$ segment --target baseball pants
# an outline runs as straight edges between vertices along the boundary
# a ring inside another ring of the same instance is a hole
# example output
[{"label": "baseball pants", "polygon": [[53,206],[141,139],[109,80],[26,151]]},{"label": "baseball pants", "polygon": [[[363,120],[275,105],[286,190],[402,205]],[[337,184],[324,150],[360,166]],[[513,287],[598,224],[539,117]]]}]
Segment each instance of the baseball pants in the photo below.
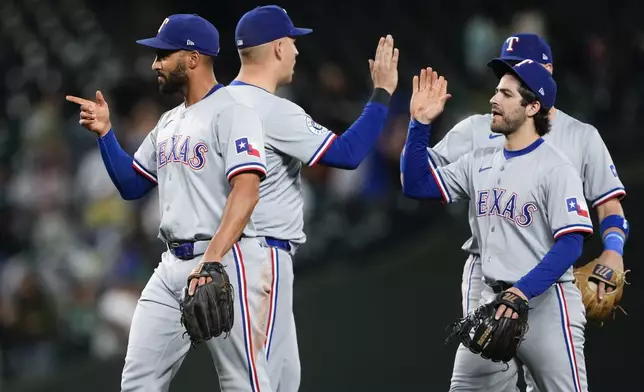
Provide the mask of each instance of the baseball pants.
[{"label": "baseball pants", "polygon": [[[164,252],[160,263],[145,287],[139,300],[131,326],[125,364],[122,374],[121,391],[126,392],[164,392],[169,390],[170,383],[179,369],[190,347],[190,340],[180,322],[181,315],[179,306],[189,274],[200,260],[200,256],[190,260],[180,260],[169,252]],[[264,347],[267,315],[270,297],[271,269],[266,250],[255,238],[242,238],[222,260],[234,289],[234,325],[229,337],[220,336],[206,342],[217,371],[222,392],[271,392],[266,365]]]},{"label": "baseball pants", "polygon": [[283,249],[272,246],[270,248],[272,280],[271,298],[266,333],[267,337],[265,347],[265,351],[268,364],[268,371],[272,389],[276,392],[298,392],[301,376],[301,369],[298,348],[295,321],[293,311],[293,292],[294,276],[292,255]]},{"label": "baseball pants", "polygon": [[[529,329],[518,351],[518,358],[524,365],[524,371],[528,391],[545,391],[584,392],[588,391],[584,354],[585,311],[579,291],[572,282],[556,283],[542,294],[530,300]],[[486,360],[459,344],[455,358],[450,391],[518,391],[518,362],[510,361],[507,365]],[[471,255],[465,265],[462,285],[464,314],[469,313],[477,307],[492,300],[495,295],[492,289],[484,283],[480,258],[476,255]]]}]

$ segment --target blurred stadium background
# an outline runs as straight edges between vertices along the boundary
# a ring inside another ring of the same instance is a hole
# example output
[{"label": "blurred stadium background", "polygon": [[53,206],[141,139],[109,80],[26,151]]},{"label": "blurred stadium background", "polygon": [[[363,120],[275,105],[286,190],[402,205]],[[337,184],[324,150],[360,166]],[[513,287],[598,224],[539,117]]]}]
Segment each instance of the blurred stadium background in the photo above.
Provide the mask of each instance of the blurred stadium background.
[{"label": "blurred stadium background", "polygon": [[[627,288],[623,304],[629,313],[602,327],[587,328],[587,367],[592,391],[642,391],[641,374],[643,288],[638,267],[643,249],[639,242],[644,184],[641,114],[644,110],[644,31],[642,2],[543,1],[524,8],[523,2],[460,0],[425,2],[404,1],[367,3],[356,0],[284,0],[280,3],[299,26],[314,28],[314,34],[298,40],[299,53],[294,84],[278,92],[306,108],[317,121],[340,133],[356,118],[371,91],[367,62],[380,36],[392,33],[401,52],[400,83],[392,105],[391,117],[380,144],[358,170],[351,172],[318,167],[306,171],[306,226],[309,242],[296,257],[295,308],[303,369],[302,391],[370,391],[447,390],[455,346],[444,346],[445,326],[460,314],[460,279],[465,255],[459,248],[468,235],[465,204],[450,206],[406,200],[400,195],[397,160],[405,138],[411,75],[428,64],[447,77],[453,97],[433,136],[435,143],[458,120],[470,114],[489,111],[488,100],[496,83],[484,64],[498,52],[503,39],[514,32],[531,31],[544,35],[552,46],[559,92],[557,107],[596,126],[608,145],[629,194],[623,204],[633,228],[625,256],[633,284]],[[64,101],[65,93],[90,97],[100,88],[110,103],[113,123],[123,146],[132,154],[163,112],[179,101],[158,96],[150,65],[154,55],[134,43],[135,39],[152,36],[168,13],[200,13],[220,29],[222,47],[215,72],[223,84],[234,79],[239,63],[233,43],[234,26],[242,14],[260,3],[239,0],[234,2],[149,0],[0,0],[0,218],[0,366],[2,391],[118,391],[129,325],[138,296],[165,248],[156,238],[158,215],[155,194],[139,202],[122,202],[106,174],[93,136],[77,125],[77,107]],[[216,374],[206,351],[198,348],[189,355],[171,390],[202,389],[209,382],[216,391]],[[586,244],[585,261],[602,250],[597,236]]]}]

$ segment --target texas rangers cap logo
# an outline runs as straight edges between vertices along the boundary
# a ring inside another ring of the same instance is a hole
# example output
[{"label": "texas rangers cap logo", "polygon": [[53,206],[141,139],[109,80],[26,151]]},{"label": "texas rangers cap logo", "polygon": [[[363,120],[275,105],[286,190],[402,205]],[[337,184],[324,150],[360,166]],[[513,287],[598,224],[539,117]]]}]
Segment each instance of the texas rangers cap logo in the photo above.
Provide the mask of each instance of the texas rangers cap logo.
[{"label": "texas rangers cap logo", "polygon": [[162,23],[158,30],[158,33],[160,33],[164,26],[169,22],[169,18],[166,17]]},{"label": "texas rangers cap logo", "polygon": [[252,140],[247,137],[243,137],[236,140],[235,141],[236,150],[237,154],[245,153],[252,156],[260,157],[260,153],[259,150],[255,149],[252,144]]}]

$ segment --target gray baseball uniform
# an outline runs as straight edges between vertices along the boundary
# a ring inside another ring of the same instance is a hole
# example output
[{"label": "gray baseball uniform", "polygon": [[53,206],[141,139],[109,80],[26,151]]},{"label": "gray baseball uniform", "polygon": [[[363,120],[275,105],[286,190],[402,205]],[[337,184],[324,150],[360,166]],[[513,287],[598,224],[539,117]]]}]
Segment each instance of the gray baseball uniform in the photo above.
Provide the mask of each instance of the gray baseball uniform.
[{"label": "gray baseball uniform", "polygon": [[[622,197],[625,193],[624,188],[618,176],[610,155],[596,129],[571,117],[558,109],[550,131],[543,138],[564,153],[580,174],[584,185],[584,195],[591,200],[593,208],[612,197]],[[478,148],[503,146],[504,140],[503,136],[490,132],[491,115],[472,115],[456,125],[435,147],[429,150],[435,162],[439,165],[446,165],[455,161],[465,154]],[[460,345],[456,356],[452,381],[452,390],[459,390],[461,386],[476,383],[479,378],[494,374],[496,379],[489,384],[492,389],[500,391],[515,390],[518,372],[516,364],[511,363],[511,369],[500,374],[498,369],[506,369],[503,365],[484,360]],[[465,315],[478,305],[485,287],[477,242],[475,238],[470,238],[462,248],[470,253],[464,267],[462,285],[463,311]],[[476,212],[470,208],[470,224],[476,224]],[[530,373],[526,371],[529,387],[537,390],[530,380]]]},{"label": "gray baseball uniform", "polygon": [[[481,304],[490,300],[494,297],[493,287],[502,282],[513,284],[539,264],[560,235],[574,232],[592,234],[592,225],[583,194],[583,185],[575,168],[559,150],[540,139],[525,150],[510,153],[502,148],[479,149],[460,158],[454,163],[441,167],[430,164],[445,202],[468,200],[476,215],[473,233],[480,246],[483,276],[487,284],[482,293]],[[546,292],[530,300],[529,330],[518,352],[518,357],[528,368],[540,390],[581,392],[587,390],[583,347],[584,341],[585,312],[580,294],[573,283],[572,266]],[[488,385],[497,378],[492,375],[477,380],[468,389],[496,390],[497,385]]]},{"label": "gray baseball uniform", "polygon": [[266,149],[267,177],[260,187],[260,200],[253,214],[258,233],[271,247],[271,258],[273,265],[273,287],[267,332],[266,351],[269,373],[273,389],[280,392],[297,391],[300,383],[300,366],[294,316],[292,309],[294,279],[292,257],[297,246],[305,242],[306,237],[303,231],[303,201],[300,175],[303,162],[309,166],[315,165],[336,137],[334,133],[317,123],[300,107],[292,102],[274,95],[258,87],[237,82],[225,88],[237,99],[258,111],[264,125]]},{"label": "gray baseball uniform", "polygon": [[[164,252],[159,265],[143,291],[134,315],[122,379],[122,391],[167,391],[190,346],[190,340],[180,322],[179,303],[189,275],[218,229],[230,189],[229,179],[240,173],[251,170],[265,176],[265,156],[262,124],[256,113],[238,102],[224,89],[219,90],[188,108],[183,104],[165,113],[134,155],[134,167],[151,180],[158,183],[161,220],[159,237],[168,244],[194,240],[194,257],[178,257],[171,251]],[[271,391],[263,350],[266,313],[268,309],[271,273],[266,251],[256,237],[256,232],[251,220],[245,228],[242,237],[222,259],[235,290],[234,326],[229,337],[212,339],[207,342],[217,370],[222,391]]]}]

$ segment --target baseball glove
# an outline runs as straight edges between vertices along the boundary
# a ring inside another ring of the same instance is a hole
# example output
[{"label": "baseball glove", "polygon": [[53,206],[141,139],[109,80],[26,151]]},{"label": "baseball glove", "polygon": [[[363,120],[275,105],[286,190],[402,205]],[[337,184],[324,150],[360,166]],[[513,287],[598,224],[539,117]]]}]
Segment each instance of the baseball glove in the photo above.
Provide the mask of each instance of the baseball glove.
[{"label": "baseball glove", "polygon": [[226,338],[233,327],[234,317],[234,292],[227,273],[220,262],[204,262],[188,276],[188,286],[192,278],[211,277],[212,281],[196,288],[194,293],[191,297],[186,286],[183,299],[180,304],[181,322],[194,345],[226,333]]},{"label": "baseball glove", "polygon": [[[584,266],[574,269],[575,284],[582,294],[582,299],[586,312],[587,320],[595,322],[602,323],[610,317],[614,317],[616,308],[623,310],[619,305],[623,294],[624,285],[627,284],[626,277],[628,270],[623,272],[615,270],[600,263],[599,259],[595,259]],[[606,283],[606,291],[602,300],[599,300],[597,294],[599,281]],[[608,293],[608,288],[614,289]]]},{"label": "baseball glove", "polygon": [[[448,327],[451,331],[446,341],[448,344],[453,338],[458,337],[463,345],[472,352],[492,361],[507,363],[516,356],[517,350],[528,329],[528,313],[529,309],[528,302],[512,292],[505,291],[498,294],[492,302],[481,306],[464,318]],[[518,318],[514,319],[505,317],[495,320],[495,314],[497,309],[502,303],[517,313]]]}]

